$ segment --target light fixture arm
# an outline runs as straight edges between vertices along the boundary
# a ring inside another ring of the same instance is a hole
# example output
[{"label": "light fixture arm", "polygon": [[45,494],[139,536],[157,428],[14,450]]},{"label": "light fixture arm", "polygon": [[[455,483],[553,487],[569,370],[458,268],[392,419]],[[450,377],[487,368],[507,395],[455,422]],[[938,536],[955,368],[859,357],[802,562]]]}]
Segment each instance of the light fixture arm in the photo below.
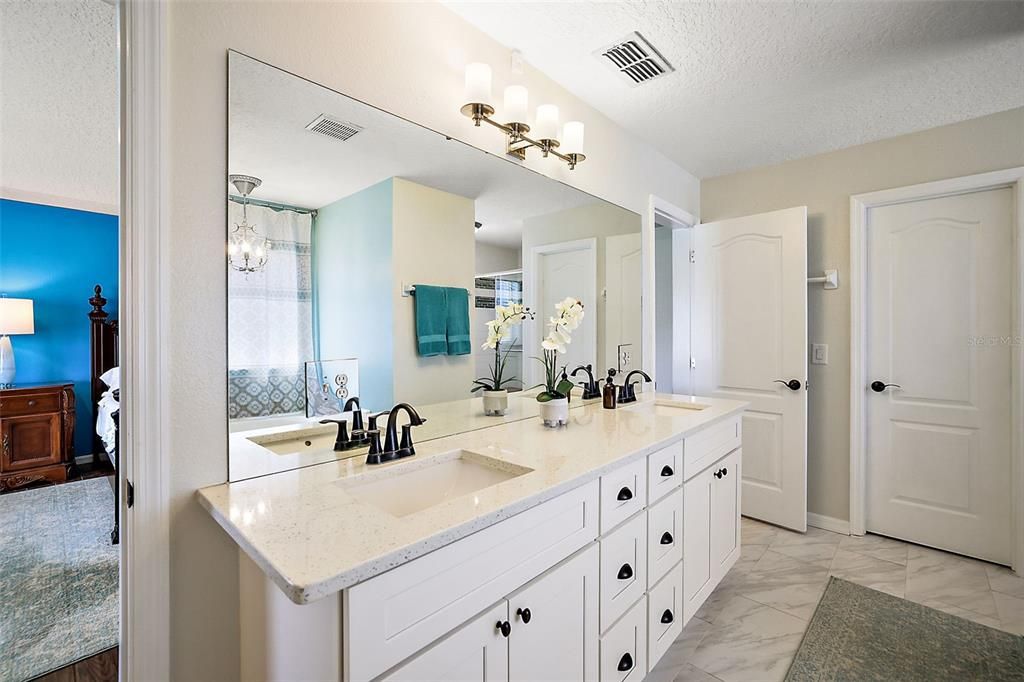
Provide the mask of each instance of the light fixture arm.
[{"label": "light fixture arm", "polygon": [[525,160],[527,150],[532,147],[540,149],[544,158],[552,155],[567,163],[570,170],[574,170],[577,164],[586,158],[584,154],[578,153],[563,154],[555,150],[560,145],[557,139],[542,139],[536,140],[525,135],[531,129],[523,123],[499,123],[491,118],[495,112],[494,108],[489,105],[480,103],[468,103],[461,108],[462,113],[473,120],[475,126],[479,127],[481,122],[485,122],[503,132],[507,136],[506,153],[521,160]]}]

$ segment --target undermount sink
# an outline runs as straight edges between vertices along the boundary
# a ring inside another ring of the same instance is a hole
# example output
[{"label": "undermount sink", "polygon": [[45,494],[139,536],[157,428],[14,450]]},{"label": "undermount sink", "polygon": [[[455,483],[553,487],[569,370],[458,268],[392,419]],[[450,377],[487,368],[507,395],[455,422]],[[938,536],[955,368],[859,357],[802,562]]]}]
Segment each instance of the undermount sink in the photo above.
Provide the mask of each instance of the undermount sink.
[{"label": "undermount sink", "polygon": [[652,402],[640,402],[625,409],[632,409],[638,411],[644,410],[653,411],[655,415],[664,416],[678,416],[686,412],[700,411],[708,408],[708,405],[680,400],[656,399]]},{"label": "undermount sink", "polygon": [[529,468],[502,461],[474,452],[460,449],[420,461],[412,461],[336,482],[353,497],[397,517],[404,517],[440,504],[484,489],[533,471]]},{"label": "undermount sink", "polygon": [[249,437],[250,441],[278,455],[297,455],[333,449],[336,437],[336,427],[332,427],[321,432],[307,432],[297,435],[282,436],[278,435],[257,436]]}]

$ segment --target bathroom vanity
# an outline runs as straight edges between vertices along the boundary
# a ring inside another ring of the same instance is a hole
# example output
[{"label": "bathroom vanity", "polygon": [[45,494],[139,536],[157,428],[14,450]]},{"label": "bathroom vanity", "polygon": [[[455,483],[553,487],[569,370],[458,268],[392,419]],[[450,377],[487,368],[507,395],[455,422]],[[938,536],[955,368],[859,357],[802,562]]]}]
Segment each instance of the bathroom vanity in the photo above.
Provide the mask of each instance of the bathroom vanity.
[{"label": "bathroom vanity", "polygon": [[346,459],[199,490],[199,501],[240,546],[242,677],[248,680],[641,680],[660,659],[688,621],[738,558],[740,546],[741,415],[745,402],[646,394],[635,403],[608,411],[596,403],[572,409],[567,427],[546,430],[535,417],[418,444],[416,456],[390,464],[368,467],[361,458]]}]

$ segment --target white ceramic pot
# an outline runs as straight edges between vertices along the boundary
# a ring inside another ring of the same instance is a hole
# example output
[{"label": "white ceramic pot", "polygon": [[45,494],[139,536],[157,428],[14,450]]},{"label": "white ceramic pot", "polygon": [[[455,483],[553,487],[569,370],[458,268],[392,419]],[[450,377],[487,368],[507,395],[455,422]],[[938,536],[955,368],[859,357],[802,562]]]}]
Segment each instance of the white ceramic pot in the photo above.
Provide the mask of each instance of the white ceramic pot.
[{"label": "white ceramic pot", "polygon": [[485,416],[504,416],[508,407],[508,393],[506,389],[494,391],[483,391],[483,404]]},{"label": "white ceramic pot", "polygon": [[569,411],[567,398],[561,398],[543,402],[539,402],[541,418],[545,427],[554,428],[567,424]]}]

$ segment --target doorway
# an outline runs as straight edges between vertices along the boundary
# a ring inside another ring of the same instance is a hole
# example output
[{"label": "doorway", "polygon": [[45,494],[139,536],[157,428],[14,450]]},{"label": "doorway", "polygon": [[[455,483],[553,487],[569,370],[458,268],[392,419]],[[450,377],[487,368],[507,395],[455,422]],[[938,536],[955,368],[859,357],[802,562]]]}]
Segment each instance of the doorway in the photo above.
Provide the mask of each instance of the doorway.
[{"label": "doorway", "polygon": [[1019,442],[1020,378],[1020,172],[1015,179],[1006,174],[988,174],[853,197],[850,241],[861,264],[854,271],[852,462],[851,519],[855,532],[872,532],[1004,564],[1014,564],[1016,475],[1019,471]]},{"label": "doorway", "polygon": [[[527,307],[538,313],[538,324],[523,326],[524,347],[536,348],[546,332],[547,319],[554,314],[555,304],[571,292],[586,304],[597,300],[597,239],[590,238],[531,247],[525,271],[524,297]],[[573,341],[558,361],[570,369],[582,365],[598,366],[599,349],[596,328],[596,315],[585,315],[580,327],[573,333]],[[527,385],[532,386],[542,382],[540,362],[526,362]]]}]

